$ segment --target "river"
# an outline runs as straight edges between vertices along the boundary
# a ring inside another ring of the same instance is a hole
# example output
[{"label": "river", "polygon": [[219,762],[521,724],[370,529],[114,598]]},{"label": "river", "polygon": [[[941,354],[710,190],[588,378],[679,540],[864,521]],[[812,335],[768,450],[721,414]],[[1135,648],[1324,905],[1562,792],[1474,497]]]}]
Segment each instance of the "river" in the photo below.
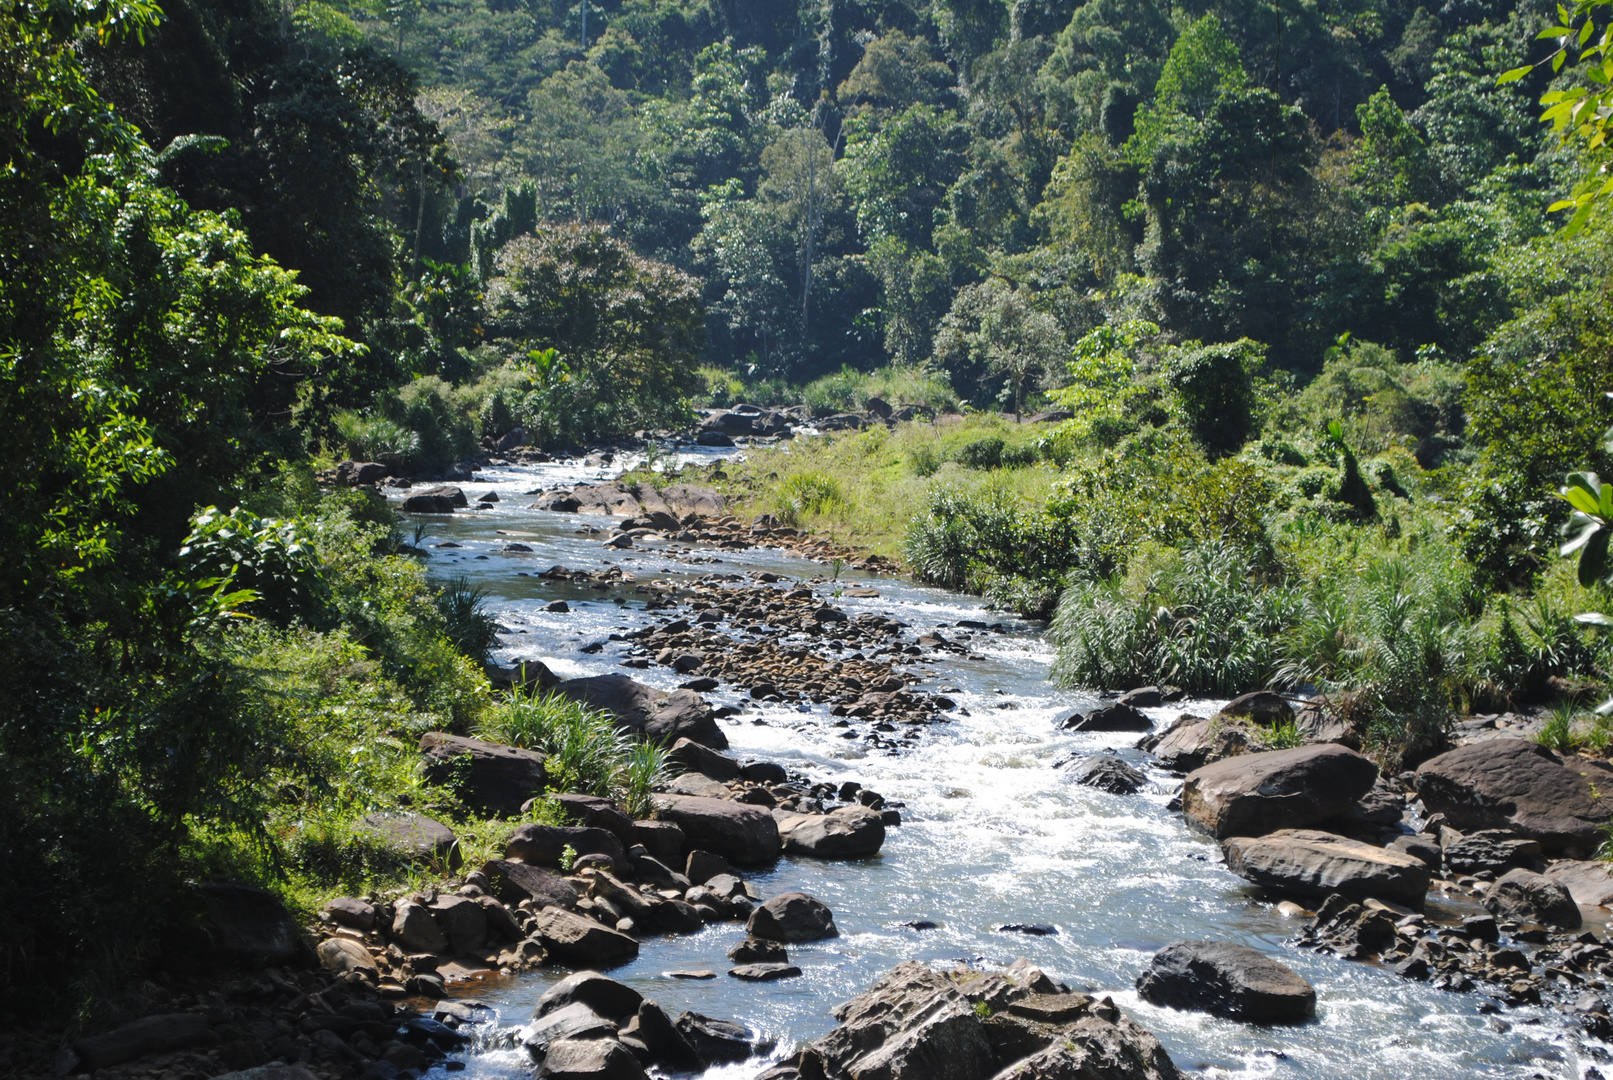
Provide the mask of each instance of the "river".
[{"label": "river", "polygon": [[[899,754],[865,749],[828,723],[827,707],[757,706],[724,688],[705,696],[745,710],[723,721],[733,754],[775,760],[821,781],[856,780],[904,808],[879,857],[849,864],[785,857],[772,869],[747,875],[764,896],[800,888],[832,907],[840,937],[789,949],[803,977],[760,985],[728,978],[726,952],[745,936],[741,923],[716,923],[693,935],[648,938],[637,961],[611,972],[675,1015],[685,1009],[745,1023],[777,1040],[775,1056],[834,1027],[829,1011],[901,960],[1001,965],[1023,955],[1075,988],[1108,995],[1159,1038],[1184,1073],[1209,1077],[1333,1078],[1581,1077],[1613,1056],[1544,1007],[1481,1015],[1482,995],[1450,993],[1398,978],[1385,968],[1307,952],[1287,943],[1299,928],[1222,866],[1216,843],[1189,830],[1166,805],[1180,781],[1150,766],[1129,735],[1070,734],[1056,730],[1053,719],[1094,701],[1046,682],[1051,650],[1037,625],[1006,619],[974,598],[895,579],[847,572],[840,581],[878,588],[879,598],[835,600],[850,613],[878,610],[912,626],[964,639],[975,659],[923,660],[921,689],[947,690],[967,714],[928,728],[917,747]],[[506,632],[501,657],[539,657],[563,678],[622,671],[623,642],[586,654],[582,647],[652,621],[642,594],[541,581],[535,575],[555,564],[595,571],[614,564],[643,583],[766,571],[806,580],[830,574],[824,566],[769,550],[701,552],[698,564],[646,546],[624,551],[603,548],[610,519],[528,510],[533,489],[614,477],[617,469],[562,464],[485,469],[462,487],[473,504],[488,490],[501,496],[494,509],[419,518],[433,576],[464,575],[487,592]],[[1300,1028],[1260,1028],[1152,1006],[1138,1000],[1132,983],[1156,950],[1175,940],[1212,938],[1249,944],[1277,956],[1317,987],[1318,1019]],[[1070,783],[1054,762],[1111,748],[1146,772],[1154,789],[1136,796],[1115,796]],[[558,968],[465,989],[496,1010],[499,1030],[523,1023],[543,990],[568,972]],[[475,1080],[528,1077],[524,1056],[486,1035],[450,1067]],[[764,1062],[713,1069],[707,1080],[749,1080]],[[682,678],[654,666],[632,677],[669,690]],[[998,929],[1012,923],[1051,924],[1058,933],[1037,937]],[[1159,721],[1215,704],[1191,702],[1150,711]],[[666,971],[703,968],[719,973],[708,982],[668,978]],[[1455,918],[1476,910],[1430,901],[1430,918]],[[959,619],[1005,624],[998,632],[957,630]],[[542,610],[556,598],[569,601],[567,615]],[[532,547],[531,554],[500,551],[510,541]],[[680,460],[710,462],[716,453],[685,453]]]}]

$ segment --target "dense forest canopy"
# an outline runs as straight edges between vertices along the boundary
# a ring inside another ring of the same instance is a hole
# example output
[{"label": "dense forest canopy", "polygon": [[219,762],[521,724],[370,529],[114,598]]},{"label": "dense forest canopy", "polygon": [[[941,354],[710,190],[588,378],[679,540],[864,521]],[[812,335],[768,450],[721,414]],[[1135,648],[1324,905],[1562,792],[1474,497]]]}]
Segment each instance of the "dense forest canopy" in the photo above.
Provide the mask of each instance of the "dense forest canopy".
[{"label": "dense forest canopy", "polygon": [[[1002,425],[1007,435],[892,455],[882,426],[856,446],[927,489],[905,548],[918,575],[1046,615],[1060,596],[1061,676],[1086,685],[1171,676],[1209,693],[1278,683],[1349,690],[1393,752],[1434,746],[1456,710],[1607,683],[1607,642],[1570,615],[1608,606],[1603,586],[1562,577],[1554,548],[1570,509],[1552,493],[1567,470],[1613,466],[1603,439],[1613,372],[1599,128],[1542,125],[1540,99],[1584,87],[1580,63],[1554,68],[1550,4],[1493,0],[798,0],[335,0],[15,0],[0,11],[0,471],[0,626],[0,966],[10,1005],[116,1011],[118,977],[156,954],[193,881],[223,876],[316,891],[393,872],[353,829],[360,814],[430,796],[409,749],[423,730],[472,731],[493,708],[481,667],[494,633],[472,594],[431,586],[382,498],[318,485],[314,467],[353,457],[411,476],[436,475],[506,437],[557,449],[686,429],[695,404],[861,405],[876,384]],[[815,476],[789,513],[850,504]],[[1017,418],[1051,406],[1074,414],[1043,438]],[[1201,664],[1181,650],[1192,626],[1233,634],[1199,641]],[[1580,214],[1570,237],[1547,207],[1565,197]]]}]

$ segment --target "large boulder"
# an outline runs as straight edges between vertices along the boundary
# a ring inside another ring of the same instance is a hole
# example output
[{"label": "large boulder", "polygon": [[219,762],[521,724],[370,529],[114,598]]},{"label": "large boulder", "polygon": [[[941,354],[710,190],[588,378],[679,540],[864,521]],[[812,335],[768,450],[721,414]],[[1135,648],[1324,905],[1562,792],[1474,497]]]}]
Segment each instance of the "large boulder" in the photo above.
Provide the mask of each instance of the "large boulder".
[{"label": "large boulder", "polygon": [[375,982],[379,977],[376,962],[363,945],[347,937],[332,937],[321,942],[316,951],[321,967],[343,976],[353,971],[365,975]]},{"label": "large boulder", "polygon": [[1152,720],[1138,709],[1130,705],[1117,702],[1102,706],[1085,714],[1074,714],[1060,724],[1066,730],[1085,732],[1109,732],[1150,731],[1153,726]]},{"label": "large boulder", "polygon": [[647,1075],[635,1056],[620,1042],[614,1039],[594,1038],[568,1038],[551,1042],[535,1075],[536,1080],[646,1080]]},{"label": "large boulder", "polygon": [[673,743],[684,737],[716,750],[727,749],[728,741],[716,723],[713,708],[691,690],[659,691],[619,673],[563,681],[554,688],[558,692],[593,709],[612,713],[618,727],[664,743]]},{"label": "large boulder", "polygon": [[71,1047],[78,1058],[78,1068],[86,1072],[106,1068],[145,1054],[175,1050],[197,1042],[207,1033],[207,1020],[205,1014],[188,1012],[147,1016],[105,1033],[79,1040]]},{"label": "large boulder", "polygon": [[1244,694],[1233,699],[1219,711],[1219,715],[1230,718],[1249,720],[1265,728],[1294,721],[1294,709],[1284,697],[1274,692],[1262,690]]},{"label": "large boulder", "polygon": [[1426,863],[1411,856],[1320,831],[1292,829],[1273,832],[1260,837],[1234,837],[1225,841],[1222,849],[1231,872],[1267,889],[1319,900],[1336,891],[1353,900],[1378,899],[1422,910],[1432,875]]},{"label": "large boulder", "polygon": [[1470,743],[1426,761],[1417,771],[1417,790],[1429,813],[1442,813],[1453,828],[1463,831],[1506,829],[1523,838],[1537,840],[1550,852],[1574,847],[1590,854],[1601,842],[1603,828],[1613,815],[1613,800],[1602,795],[1613,790],[1613,765],[1576,757],[1566,760],[1534,741],[1519,739],[1491,739]]},{"label": "large boulder", "polygon": [[576,972],[552,986],[540,998],[534,1010],[534,1017],[541,1017],[570,1005],[580,1003],[601,1016],[616,1018],[636,1014],[643,999],[639,991],[590,969]]},{"label": "large boulder", "polygon": [[1613,878],[1609,872],[1609,864],[1602,860],[1560,860],[1551,864],[1545,872],[1546,876],[1566,888],[1577,904],[1588,906],[1613,906]]},{"label": "large boulder", "polygon": [[434,919],[448,938],[450,948],[454,954],[470,955],[482,950],[487,938],[488,922],[486,911],[475,899],[454,895],[443,895],[428,906]]},{"label": "large boulder", "polygon": [[570,908],[577,901],[577,892],[573,885],[558,875],[540,867],[500,858],[483,864],[481,871],[488,879],[490,892],[505,904],[516,905],[528,900],[539,906],[552,905]]},{"label": "large boulder", "polygon": [[463,857],[456,836],[450,827],[419,813],[394,811],[372,813],[361,819],[360,829],[375,837],[386,846],[408,855],[412,861],[427,862],[439,862],[450,870],[458,869]]},{"label": "large boulder", "polygon": [[1317,994],[1308,982],[1287,966],[1251,948],[1230,942],[1177,942],[1158,953],[1136,984],[1141,998],[1157,1005],[1208,1013],[1230,1019],[1262,1024],[1306,1022],[1314,1015]]},{"label": "large boulder", "polygon": [[877,854],[885,838],[885,826],[880,812],[861,805],[841,807],[826,814],[805,815],[774,811],[785,852],[823,858],[860,858]]},{"label": "large boulder", "polygon": [[980,1080],[995,1073],[998,1064],[986,1031],[971,1002],[943,975],[910,960],[887,972],[866,992],[835,1008],[832,1014],[841,1025],[811,1046],[811,1054],[822,1062],[823,1074],[832,1080]]},{"label": "large boulder", "polygon": [[690,772],[697,773],[716,781],[728,782],[740,779],[741,766],[739,761],[688,738],[680,738],[669,751],[669,757]]},{"label": "large boulder", "polygon": [[427,906],[408,900],[397,903],[389,938],[408,952],[421,953],[444,953],[449,947],[448,938]]},{"label": "large boulder", "polygon": [[537,916],[536,932],[548,950],[569,964],[605,968],[637,958],[639,946],[634,938],[582,916],[558,907],[545,907]]},{"label": "large boulder", "polygon": [[803,892],[786,892],[773,897],[758,906],[752,913],[747,923],[747,932],[754,938],[790,943],[808,942],[838,935],[830,909],[819,900]]},{"label": "large boulder", "polygon": [[543,754],[440,732],[428,732],[421,737],[419,747],[424,759],[427,780],[438,784],[457,783],[462,797],[473,806],[495,815],[510,816],[518,814],[525,803],[543,790],[547,781]]},{"label": "large boulder", "polygon": [[1240,835],[1257,836],[1281,828],[1304,828],[1344,812],[1371,789],[1379,771],[1370,759],[1333,743],[1245,755],[1214,762],[1190,773],[1183,783],[1182,804],[1187,819],[1220,839]]},{"label": "large boulder", "polygon": [[199,887],[202,915],[201,929],[212,955],[220,959],[253,965],[295,963],[309,958],[310,950],[296,921],[277,896],[263,889],[231,883],[209,883]]},{"label": "large boulder", "polygon": [[633,819],[609,799],[592,795],[573,793],[565,793],[552,796],[570,818],[587,827],[603,829],[613,833],[627,848],[640,841],[635,838]]},{"label": "large boulder", "polygon": [[1578,929],[1582,923],[1581,913],[1568,888],[1548,876],[1523,869],[1515,869],[1504,875],[1488,888],[1483,898],[1485,908],[1499,918],[1565,929]]},{"label": "large boulder", "polygon": [[1147,785],[1146,776],[1132,766],[1116,757],[1108,755],[1096,755],[1078,764],[1072,771],[1074,782],[1086,786],[1093,787],[1111,794],[1124,795],[1134,794]]},{"label": "large boulder", "polygon": [[336,483],[340,486],[366,486],[378,483],[389,475],[389,467],[383,463],[348,460],[337,464],[335,474]]},{"label": "large boulder", "polygon": [[401,509],[407,513],[446,514],[451,513],[457,508],[468,507],[468,499],[459,487],[441,485],[411,492],[402,500]]},{"label": "large boulder", "polygon": [[769,863],[777,859],[783,847],[777,823],[769,811],[761,807],[729,800],[689,796],[669,795],[656,798],[655,804],[660,817],[679,826],[689,845],[718,854],[737,865],[755,865]]},{"label": "large boulder", "polygon": [[742,1061],[753,1055],[757,1047],[748,1030],[740,1023],[715,1019],[691,1011],[680,1014],[674,1026],[699,1059],[709,1064]]},{"label": "large boulder", "polygon": [[541,866],[559,866],[565,848],[570,847],[577,855],[600,854],[609,856],[618,869],[626,866],[626,852],[622,841],[613,833],[605,829],[573,826],[555,826],[533,823],[518,827],[506,843],[506,857]]}]

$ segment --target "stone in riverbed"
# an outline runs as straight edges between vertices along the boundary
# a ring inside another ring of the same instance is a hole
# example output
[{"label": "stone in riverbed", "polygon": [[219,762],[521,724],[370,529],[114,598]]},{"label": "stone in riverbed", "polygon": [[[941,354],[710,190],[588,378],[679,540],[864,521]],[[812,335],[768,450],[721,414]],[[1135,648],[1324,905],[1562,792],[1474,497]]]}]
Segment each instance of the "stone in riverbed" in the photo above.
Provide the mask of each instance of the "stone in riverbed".
[{"label": "stone in riverbed", "polygon": [[787,951],[782,944],[775,941],[749,937],[729,950],[727,957],[736,964],[773,963],[786,963],[788,959]]},{"label": "stone in riverbed", "polygon": [[1462,746],[1427,761],[1417,771],[1417,790],[1429,813],[1443,813],[1453,828],[1464,831],[1505,828],[1521,838],[1538,840],[1549,853],[1573,847],[1588,851],[1600,845],[1604,825],[1613,817],[1613,799],[1602,798],[1602,792],[1613,791],[1613,765],[1578,757],[1564,759],[1534,741],[1521,739],[1488,739]]},{"label": "stone in riverbed", "polygon": [[638,941],[628,935],[601,925],[593,920],[557,907],[545,907],[537,916],[536,932],[547,949],[568,963],[584,965],[611,966],[636,958],[639,951]]},{"label": "stone in riverbed", "polygon": [[1379,899],[1422,911],[1431,879],[1431,869],[1419,858],[1315,830],[1287,829],[1256,837],[1234,837],[1225,841],[1222,848],[1230,871],[1264,888],[1318,900],[1337,892],[1352,900]]},{"label": "stone in riverbed", "polygon": [[743,981],[760,982],[768,982],[802,975],[801,969],[788,963],[755,963],[733,967],[728,974]]},{"label": "stone in riverbed", "polygon": [[741,774],[741,765],[737,760],[690,739],[682,738],[675,743],[669,752],[670,758],[686,769],[717,781],[729,782],[738,779]]},{"label": "stone in riverbed", "polygon": [[638,991],[596,971],[585,970],[576,972],[552,986],[541,996],[534,1010],[534,1018],[541,1017],[570,1005],[580,1003],[602,1016],[615,1018],[635,1013],[644,999]]},{"label": "stone in riverbed", "polygon": [[753,937],[788,943],[808,942],[838,935],[830,909],[819,900],[803,892],[787,892],[771,898],[756,908],[747,922],[747,932]]},{"label": "stone in riverbed", "polygon": [[868,991],[832,1010],[840,1026],[813,1044],[809,1051],[824,1063],[824,1076],[838,1078],[878,1077],[882,1080],[983,1080],[999,1067],[983,1026],[970,1001],[943,975],[910,960],[885,973]]},{"label": "stone in riverbed", "polygon": [[567,815],[586,827],[604,829],[617,837],[627,849],[640,841],[635,834],[633,820],[611,800],[603,797],[574,793],[564,793],[553,796]]},{"label": "stone in riverbed", "polygon": [[1378,768],[1370,759],[1333,743],[1244,755],[1211,763],[1186,776],[1182,793],[1183,813],[1189,821],[1220,839],[1238,835],[1256,836],[1281,828],[1304,828],[1342,813],[1369,791],[1377,778]]},{"label": "stone in riverbed", "polygon": [[557,692],[592,708],[612,713],[618,727],[664,743],[673,743],[683,737],[716,750],[727,749],[728,741],[715,722],[713,709],[697,694],[690,690],[659,691],[619,673],[563,681],[554,688]]},{"label": "stone in riverbed", "polygon": [[691,883],[696,885],[703,884],[710,879],[719,875],[732,873],[732,869],[720,855],[703,850],[697,849],[688,853],[685,873]]},{"label": "stone in riverbed", "polygon": [[1455,839],[1443,849],[1444,864],[1454,874],[1473,874],[1485,871],[1501,874],[1515,867],[1539,871],[1545,866],[1539,841],[1520,838],[1504,830],[1481,830]]},{"label": "stone in riverbed", "polygon": [[456,835],[449,827],[427,816],[412,812],[377,812],[365,816],[360,823],[360,829],[379,839],[387,846],[407,854],[414,861],[440,861],[452,871],[461,866],[462,858]]},{"label": "stone in riverbed", "polygon": [[1602,860],[1560,860],[1551,864],[1545,872],[1547,877],[1568,889],[1576,903],[1587,906],[1613,906],[1613,878],[1609,872],[1609,864]]},{"label": "stone in riverbed", "polygon": [[1148,784],[1143,773],[1116,757],[1107,755],[1096,755],[1076,765],[1072,772],[1074,782],[1086,786],[1093,787],[1111,794],[1124,795],[1134,794]]},{"label": "stone in riverbed", "polygon": [[1564,929],[1578,929],[1583,921],[1577,905],[1566,887],[1544,875],[1523,869],[1515,869],[1502,876],[1484,894],[1483,903],[1486,909],[1499,918],[1539,924]]},{"label": "stone in riverbed", "polygon": [[1314,1015],[1316,995],[1310,984],[1290,968],[1249,947],[1229,942],[1177,942],[1155,955],[1147,971],[1136,980],[1139,994],[1152,1004],[1208,1013],[1230,1019],[1256,1023],[1303,1023]]},{"label": "stone in riverbed", "polygon": [[316,950],[321,966],[330,971],[344,975],[350,972],[357,972],[368,975],[372,981],[378,980],[379,975],[376,962],[362,945],[348,938],[334,937],[322,941]]},{"label": "stone in riverbed", "polygon": [[389,936],[391,940],[410,953],[441,953],[448,949],[448,938],[427,907],[406,899],[396,905],[394,918]]},{"label": "stone in riverbed", "polygon": [[522,1046],[535,1057],[542,1058],[554,1044],[566,1039],[606,1039],[614,1041],[618,1031],[618,1024],[592,1010],[581,1002],[562,1006],[535,1018],[520,1030],[519,1036]]},{"label": "stone in riverbed", "polygon": [[81,1039],[73,1045],[81,1071],[91,1071],[109,1067],[145,1054],[175,1050],[191,1044],[203,1037],[207,1029],[206,1015],[199,1013],[179,1013],[148,1016],[102,1034]]},{"label": "stone in riverbed", "polygon": [[541,1064],[534,1075],[537,1080],[646,1080],[646,1073],[636,1058],[622,1043],[614,1039],[592,1038],[573,1038],[560,1040],[550,1044]]},{"label": "stone in riverbed", "polygon": [[[701,1059],[673,1022],[655,1001],[645,1000],[639,1004],[635,1019],[624,1028],[624,1033],[630,1033],[645,1045],[653,1061],[671,1069],[682,1071],[695,1071],[703,1066]],[[706,972],[704,977],[714,977],[714,973]]]},{"label": "stone in riverbed", "polygon": [[1284,697],[1271,691],[1256,691],[1236,697],[1220,710],[1219,716],[1249,720],[1261,726],[1266,727],[1292,722],[1294,718],[1293,708]]},{"label": "stone in riverbed", "polygon": [[861,858],[877,854],[886,836],[882,813],[863,806],[845,806],[822,815],[814,814],[806,815],[774,810],[785,852],[823,858]]},{"label": "stone in riverbed", "polygon": [[1138,709],[1126,704],[1113,703],[1093,710],[1085,714],[1075,713],[1061,722],[1059,726],[1066,730],[1084,732],[1148,731],[1152,729],[1153,722]]},{"label": "stone in riverbed", "polygon": [[676,1019],[675,1028],[702,1061],[710,1064],[747,1060],[758,1048],[744,1026],[735,1022],[718,1020],[693,1012],[684,1012]]},{"label": "stone in riverbed", "polygon": [[632,837],[634,843],[641,844],[657,859],[669,865],[676,865],[688,848],[686,838],[680,826],[670,821],[641,820],[633,822]]},{"label": "stone in riverbed", "polygon": [[688,796],[669,795],[658,797],[655,801],[660,817],[679,826],[689,844],[720,855],[736,865],[755,865],[773,862],[783,849],[777,823],[765,808],[729,800]]}]

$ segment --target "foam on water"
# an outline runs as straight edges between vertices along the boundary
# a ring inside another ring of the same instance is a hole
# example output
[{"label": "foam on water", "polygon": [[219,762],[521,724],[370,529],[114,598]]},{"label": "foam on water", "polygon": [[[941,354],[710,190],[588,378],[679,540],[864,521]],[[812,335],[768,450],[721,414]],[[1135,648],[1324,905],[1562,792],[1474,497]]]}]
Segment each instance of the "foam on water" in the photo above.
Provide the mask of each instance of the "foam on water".
[{"label": "foam on water", "polygon": [[[976,659],[926,656],[912,664],[928,690],[948,688],[961,714],[928,730],[918,748],[896,756],[841,737],[823,707],[755,706],[732,691],[707,696],[747,710],[725,722],[734,755],[778,760],[821,781],[856,780],[905,806],[879,857],[849,864],[789,858],[749,877],[765,895],[802,888],[833,908],[841,936],[789,950],[803,977],[754,985],[726,977],[726,951],[745,936],[737,923],[714,924],[691,936],[647,938],[637,961],[611,972],[675,1014],[685,1009],[744,1022],[779,1041],[774,1057],[833,1028],[829,1010],[902,960],[1005,964],[1023,955],[1073,986],[1107,995],[1161,1039],[1180,1068],[1205,1076],[1401,1080],[1423,1077],[1578,1077],[1608,1054],[1547,1009],[1509,1010],[1501,1020],[1479,1014],[1480,995],[1447,993],[1398,978],[1385,968],[1309,953],[1287,943],[1298,929],[1223,867],[1215,843],[1190,831],[1166,806],[1177,782],[1130,747],[1135,735],[1061,733],[1052,720],[1091,701],[1045,681],[1052,650],[1033,626],[987,611],[977,600],[907,582],[846,573],[846,581],[878,587],[879,599],[839,598],[845,609],[886,612],[918,631],[944,624],[948,638],[965,639],[959,619],[1007,623],[1005,632],[974,632],[966,641]],[[643,582],[765,570],[806,579],[826,568],[773,551],[710,552],[719,562],[691,565],[648,546],[619,552],[601,547],[610,520],[533,511],[520,496],[537,487],[609,477],[611,471],[564,464],[486,470],[480,483],[461,484],[473,503],[487,489],[502,497],[493,510],[424,519],[433,574],[464,574],[488,592],[506,628],[502,658],[540,658],[563,678],[620,671],[621,643],[583,654],[581,647],[652,620],[630,588],[608,593],[530,577],[554,564],[597,570],[614,564]],[[1318,990],[1317,1022],[1298,1028],[1259,1028],[1144,1004],[1131,986],[1154,952],[1171,941],[1202,938],[1238,941],[1265,950],[1303,974]],[[1055,760],[1111,750],[1149,774],[1152,789],[1121,798],[1069,783]],[[494,1007],[505,1027],[525,1021],[541,992],[568,972],[553,969],[468,990]],[[458,1057],[477,1080],[529,1075],[525,1057],[487,1041]],[[757,1061],[710,1070],[708,1080],[749,1080],[763,1065]],[[681,681],[667,669],[654,667],[631,675],[665,689]],[[1159,720],[1214,708],[1214,702],[1191,702],[1150,712]],[[1052,924],[1057,934],[1033,936],[999,930],[1012,922]],[[698,967],[719,973],[714,981],[673,980],[664,973]],[[566,599],[574,610],[562,616],[541,610],[553,599]],[[509,555],[499,549],[517,537],[535,552]],[[921,919],[938,925],[922,932],[905,925]],[[709,462],[717,453],[683,456]]]}]

